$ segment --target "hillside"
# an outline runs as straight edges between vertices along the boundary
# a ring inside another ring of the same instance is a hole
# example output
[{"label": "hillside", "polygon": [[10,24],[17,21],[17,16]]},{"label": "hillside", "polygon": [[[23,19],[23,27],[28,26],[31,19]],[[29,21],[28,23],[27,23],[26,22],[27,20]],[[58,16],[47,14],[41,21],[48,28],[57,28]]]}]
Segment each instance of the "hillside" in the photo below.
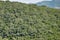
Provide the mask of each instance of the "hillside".
[{"label": "hillside", "polygon": [[50,1],[46,1],[38,2],[36,4],[40,6],[44,5],[49,7],[54,8],[60,9],[60,0],[54,0]]},{"label": "hillside", "polygon": [[27,4],[16,2],[6,2],[0,1],[0,40],[60,40],[60,10],[58,9],[49,8],[44,6],[38,6],[34,4]]},{"label": "hillside", "polygon": [[44,1],[40,2],[35,3],[40,6],[44,5],[49,7],[54,8],[55,6],[55,2],[51,1]]}]

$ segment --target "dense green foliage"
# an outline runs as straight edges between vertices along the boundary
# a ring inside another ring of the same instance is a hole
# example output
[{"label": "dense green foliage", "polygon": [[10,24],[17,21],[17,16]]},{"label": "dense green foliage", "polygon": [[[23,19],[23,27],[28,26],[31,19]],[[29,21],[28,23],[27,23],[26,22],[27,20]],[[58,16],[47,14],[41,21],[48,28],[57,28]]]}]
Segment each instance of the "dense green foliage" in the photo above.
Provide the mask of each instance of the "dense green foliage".
[{"label": "dense green foliage", "polygon": [[56,9],[49,8],[44,6],[37,6],[34,4],[27,4],[15,2],[10,2],[6,1],[8,2],[0,2],[0,40],[60,40],[60,10]]}]

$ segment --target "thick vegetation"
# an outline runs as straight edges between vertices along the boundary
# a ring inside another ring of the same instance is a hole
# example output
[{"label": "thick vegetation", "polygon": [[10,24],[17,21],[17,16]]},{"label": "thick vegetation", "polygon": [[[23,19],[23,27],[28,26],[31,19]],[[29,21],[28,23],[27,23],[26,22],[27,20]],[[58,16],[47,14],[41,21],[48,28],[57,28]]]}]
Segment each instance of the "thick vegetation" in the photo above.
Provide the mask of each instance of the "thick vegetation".
[{"label": "thick vegetation", "polygon": [[60,10],[56,9],[49,8],[44,6],[39,6],[32,4],[27,4],[15,2],[10,2],[6,1],[8,2],[0,2],[0,40],[60,40]]}]

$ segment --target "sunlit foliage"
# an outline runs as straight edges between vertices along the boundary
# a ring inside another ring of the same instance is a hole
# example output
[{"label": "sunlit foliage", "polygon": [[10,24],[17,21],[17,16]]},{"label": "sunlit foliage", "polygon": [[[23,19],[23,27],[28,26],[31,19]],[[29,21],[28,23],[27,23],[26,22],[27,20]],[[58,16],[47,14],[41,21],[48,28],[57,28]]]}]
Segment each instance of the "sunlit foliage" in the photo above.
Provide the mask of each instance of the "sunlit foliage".
[{"label": "sunlit foliage", "polygon": [[58,9],[49,8],[45,6],[38,6],[34,4],[27,4],[15,2],[8,2],[10,1],[6,2],[1,1],[0,4],[0,40],[60,40],[60,10]]}]

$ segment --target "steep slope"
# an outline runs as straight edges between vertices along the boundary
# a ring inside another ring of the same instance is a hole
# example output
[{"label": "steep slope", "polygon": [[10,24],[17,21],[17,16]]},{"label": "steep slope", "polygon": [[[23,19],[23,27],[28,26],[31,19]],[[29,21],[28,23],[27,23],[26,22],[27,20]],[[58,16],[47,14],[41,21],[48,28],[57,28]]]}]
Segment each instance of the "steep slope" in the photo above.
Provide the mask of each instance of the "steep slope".
[{"label": "steep slope", "polygon": [[0,2],[0,40],[60,40],[60,10],[56,9],[52,9],[47,7],[42,6],[38,6],[33,4],[29,5],[31,4],[27,4],[15,2]]}]

